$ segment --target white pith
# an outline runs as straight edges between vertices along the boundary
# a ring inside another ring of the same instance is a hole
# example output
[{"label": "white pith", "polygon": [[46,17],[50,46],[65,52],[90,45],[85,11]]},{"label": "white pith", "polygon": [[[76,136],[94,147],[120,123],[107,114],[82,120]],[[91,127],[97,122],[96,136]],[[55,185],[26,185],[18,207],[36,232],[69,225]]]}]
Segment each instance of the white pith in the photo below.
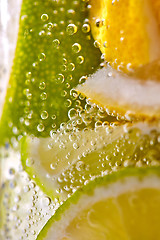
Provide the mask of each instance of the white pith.
[{"label": "white pith", "polygon": [[130,77],[115,70],[110,67],[105,67],[99,70],[94,74],[88,78],[86,82],[82,85],[77,85],[77,90],[93,100],[97,100],[98,103],[104,106],[104,102],[108,106],[119,106],[124,107],[129,106],[131,111],[139,111],[143,113],[148,109],[147,111],[151,111],[157,112],[160,108],[160,82],[156,81],[150,80],[143,82],[141,80]]}]

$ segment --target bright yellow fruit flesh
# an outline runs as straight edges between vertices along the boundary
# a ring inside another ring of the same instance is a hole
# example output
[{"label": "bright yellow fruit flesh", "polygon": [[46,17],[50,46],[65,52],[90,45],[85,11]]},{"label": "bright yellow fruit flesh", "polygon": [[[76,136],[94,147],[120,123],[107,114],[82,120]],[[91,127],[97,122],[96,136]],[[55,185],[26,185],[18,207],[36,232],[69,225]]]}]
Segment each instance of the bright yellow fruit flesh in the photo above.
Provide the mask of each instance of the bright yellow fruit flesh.
[{"label": "bright yellow fruit flesh", "polygon": [[160,190],[154,189],[143,189],[141,190],[132,192],[132,190],[119,196],[115,198],[111,198],[100,201],[79,214],[70,224],[67,229],[65,234],[69,236],[68,238],[61,238],[68,240],[86,240],[90,239],[95,240],[104,240],[108,239],[113,240],[143,240],[141,239],[149,240],[160,239],[159,220],[160,208],[158,207],[160,200]]},{"label": "bright yellow fruit flesh", "polygon": [[101,51],[104,55],[106,61],[111,63],[112,67],[120,69],[124,71],[128,71],[132,68],[138,67],[143,64],[146,64],[156,59],[160,56],[160,33],[159,29],[160,19],[160,0],[114,0],[116,1],[108,0],[110,1],[102,0],[91,0],[90,3],[91,4],[90,15],[91,28],[93,36],[95,40],[95,44],[99,46]]},{"label": "bright yellow fruit flesh", "polygon": [[129,168],[106,177],[96,179],[78,191],[61,206],[54,215],[47,223],[41,232],[38,236],[37,240],[84,240],[156,240],[160,239],[159,217],[160,211],[160,181],[159,168],[143,168],[139,169]]}]

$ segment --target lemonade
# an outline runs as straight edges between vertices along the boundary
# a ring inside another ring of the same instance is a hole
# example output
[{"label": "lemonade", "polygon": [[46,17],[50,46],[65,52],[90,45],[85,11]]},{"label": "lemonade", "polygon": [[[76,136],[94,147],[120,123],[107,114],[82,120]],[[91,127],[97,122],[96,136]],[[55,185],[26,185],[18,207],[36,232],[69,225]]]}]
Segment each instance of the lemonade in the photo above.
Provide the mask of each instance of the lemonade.
[{"label": "lemonade", "polygon": [[[160,235],[157,218],[159,206],[160,126],[159,118],[160,114],[160,100],[159,96],[160,86],[160,40],[160,1],[131,0],[127,1],[117,0],[102,1],[94,0],[21,0],[16,10],[18,29],[18,38],[15,30],[15,37],[7,35],[8,27],[12,33],[12,17],[8,25],[2,31],[5,36],[1,44],[1,48],[9,52],[9,60],[14,56],[11,71],[8,63],[8,74],[2,76],[1,82],[6,82],[7,91],[2,83],[0,130],[0,223],[0,240],[30,239],[46,240],[107,239],[144,239],[151,240]],[[16,52],[8,51],[10,45],[5,45],[8,41],[12,43]],[[143,224],[135,227],[141,214],[142,220],[147,219]],[[1,12],[9,6],[1,0]],[[130,204],[134,198],[138,199],[135,205]],[[89,217],[90,212],[95,212],[93,219]],[[127,222],[131,215],[134,222]],[[117,210],[123,211],[123,218]],[[3,17],[1,23],[8,20]],[[90,205],[86,205],[89,196]],[[154,227],[148,230],[152,222]],[[99,195],[92,194],[99,190]],[[117,206],[114,201],[120,201]],[[150,203],[153,199],[155,206]],[[101,183],[104,188],[102,192]]]}]

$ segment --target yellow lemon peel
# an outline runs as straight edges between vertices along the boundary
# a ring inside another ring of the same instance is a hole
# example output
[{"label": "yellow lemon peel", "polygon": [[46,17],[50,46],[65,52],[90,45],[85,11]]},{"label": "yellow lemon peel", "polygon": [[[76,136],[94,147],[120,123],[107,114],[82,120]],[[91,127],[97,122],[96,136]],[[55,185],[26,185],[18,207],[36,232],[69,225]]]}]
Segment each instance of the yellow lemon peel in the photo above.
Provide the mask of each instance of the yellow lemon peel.
[{"label": "yellow lemon peel", "polygon": [[127,71],[133,68],[139,67],[140,65],[145,64],[157,59],[160,55],[160,33],[159,29],[160,19],[160,0],[151,1],[153,0],[114,0],[116,1],[108,0],[110,1],[102,0],[91,0],[90,3],[91,7],[90,12],[90,20],[92,33],[95,40],[95,45],[99,47],[101,51],[104,55],[105,60],[110,63],[112,67]]}]

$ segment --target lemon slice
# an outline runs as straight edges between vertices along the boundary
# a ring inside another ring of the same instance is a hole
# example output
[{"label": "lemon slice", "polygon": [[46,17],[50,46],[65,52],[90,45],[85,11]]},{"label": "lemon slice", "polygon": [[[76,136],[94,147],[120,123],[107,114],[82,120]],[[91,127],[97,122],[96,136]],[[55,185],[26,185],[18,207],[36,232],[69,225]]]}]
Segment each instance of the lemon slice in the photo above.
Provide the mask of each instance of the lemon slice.
[{"label": "lemon slice", "polygon": [[146,64],[160,57],[160,20],[159,16],[160,10],[160,1],[158,0],[153,1],[149,0],[108,0],[110,1],[102,0],[90,0],[90,15],[91,29],[93,36],[95,40],[95,45],[100,48],[107,62],[110,62],[111,66],[126,71],[130,70],[130,68],[134,68],[138,67],[142,64]]},{"label": "lemon slice", "polygon": [[[93,39],[91,35],[89,23],[84,21],[88,18],[88,9],[83,1],[54,1],[52,0],[42,1],[23,0],[20,17],[19,30],[16,51],[11,73],[0,123],[0,133],[1,131],[0,145],[14,138],[19,139],[18,137],[27,133],[32,134],[36,136],[43,137],[49,136],[50,131],[58,128],[61,123],[68,120],[68,110],[76,108],[76,98],[72,88],[84,79],[85,79],[87,74],[93,73],[100,63],[100,51],[93,46]],[[79,101],[79,105],[84,101]]]},{"label": "lemon slice", "polygon": [[127,75],[113,69],[109,66],[103,68],[99,70],[94,74],[88,78],[88,80],[83,84],[76,87],[77,91],[82,93],[93,101],[94,103],[99,104],[112,112],[116,115],[123,117],[128,120],[137,119],[141,118],[142,119],[159,119],[160,115],[160,97],[159,93],[160,89],[160,61],[158,60],[154,62],[137,69],[134,72]]},{"label": "lemon slice", "polygon": [[38,236],[37,240],[45,239],[46,240],[80,240],[82,239],[87,240],[91,239],[96,240],[102,239],[119,240],[138,240],[142,239],[151,240],[160,238],[159,220],[160,208],[160,168],[150,168],[146,169],[130,169],[102,178],[96,179],[95,181],[91,182],[81,190],[77,192],[70,198],[58,209],[56,213],[48,222]]},{"label": "lemon slice", "polygon": [[41,188],[47,195],[53,199],[57,198],[60,202],[66,199],[78,189],[91,180],[99,176],[106,175],[125,167],[136,166],[136,167],[160,164],[159,157],[160,152],[159,135],[159,127],[146,124],[147,123],[140,123],[132,126],[125,125],[115,126],[104,126],[86,131],[72,132],[66,133],[65,130],[49,139],[33,138],[28,137],[22,140],[22,164],[24,169],[29,175]]}]

